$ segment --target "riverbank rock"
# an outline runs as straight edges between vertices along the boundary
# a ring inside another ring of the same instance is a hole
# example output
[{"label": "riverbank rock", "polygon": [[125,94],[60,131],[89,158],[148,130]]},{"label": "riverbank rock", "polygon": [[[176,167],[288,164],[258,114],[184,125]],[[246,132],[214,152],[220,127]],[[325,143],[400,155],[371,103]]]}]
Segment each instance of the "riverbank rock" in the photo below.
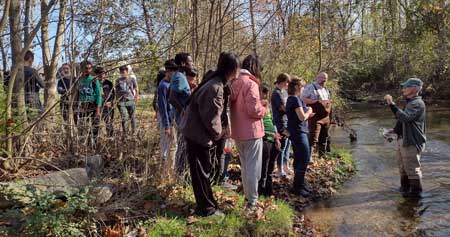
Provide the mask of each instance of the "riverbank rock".
[{"label": "riverbank rock", "polygon": [[[28,178],[21,180],[4,183],[0,183],[0,210],[6,209],[16,205],[23,205],[31,202],[33,196],[41,194],[44,192],[56,193],[58,195],[62,195],[65,193],[75,193],[79,192],[80,188],[85,187],[91,184],[93,180],[97,180],[103,168],[103,158],[99,155],[86,157],[86,168],[76,168],[59,171],[32,178]],[[106,202],[112,197],[113,193],[112,188],[108,186],[97,186],[90,189],[89,193],[92,198],[91,205],[98,205]]]},{"label": "riverbank rock", "polygon": [[55,172],[33,178],[29,178],[13,182],[4,183],[0,183],[0,209],[4,209],[12,206],[18,203],[29,203],[31,200],[30,194],[34,193],[39,194],[43,192],[61,192],[65,191],[72,192],[76,192],[81,187],[88,185],[90,181],[85,168],[76,168]]},{"label": "riverbank rock", "polygon": [[90,203],[90,204],[96,206],[107,202],[113,195],[113,191],[111,187],[109,186],[99,186],[92,188],[89,192],[89,193],[93,198]]}]

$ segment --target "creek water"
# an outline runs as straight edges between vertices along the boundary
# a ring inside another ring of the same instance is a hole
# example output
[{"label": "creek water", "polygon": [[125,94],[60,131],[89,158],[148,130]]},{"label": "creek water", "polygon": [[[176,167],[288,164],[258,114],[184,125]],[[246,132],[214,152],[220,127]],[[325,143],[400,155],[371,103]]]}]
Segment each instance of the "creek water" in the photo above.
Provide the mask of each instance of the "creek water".
[{"label": "creek water", "polygon": [[391,128],[394,124],[393,114],[388,107],[364,104],[352,105],[351,117],[346,121],[357,131],[358,141],[350,145],[348,135],[338,128],[331,130],[333,142],[350,150],[355,159],[358,172],[338,190],[338,194],[334,197],[317,203],[307,210],[305,214],[322,233],[327,236],[450,236],[450,107],[427,107],[427,140],[426,149],[421,158],[424,191],[422,200],[414,201],[404,199],[397,190],[399,186],[399,175],[395,152],[396,140],[390,143],[384,139],[379,132],[380,128]]}]

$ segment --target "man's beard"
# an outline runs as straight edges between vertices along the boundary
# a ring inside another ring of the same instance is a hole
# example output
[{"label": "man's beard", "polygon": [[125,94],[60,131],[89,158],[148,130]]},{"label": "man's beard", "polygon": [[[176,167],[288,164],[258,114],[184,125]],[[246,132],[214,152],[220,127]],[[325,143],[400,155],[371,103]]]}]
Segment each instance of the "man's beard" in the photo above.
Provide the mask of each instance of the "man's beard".
[{"label": "man's beard", "polygon": [[62,72],[62,76],[66,78],[70,78],[71,77],[71,73],[69,72]]}]

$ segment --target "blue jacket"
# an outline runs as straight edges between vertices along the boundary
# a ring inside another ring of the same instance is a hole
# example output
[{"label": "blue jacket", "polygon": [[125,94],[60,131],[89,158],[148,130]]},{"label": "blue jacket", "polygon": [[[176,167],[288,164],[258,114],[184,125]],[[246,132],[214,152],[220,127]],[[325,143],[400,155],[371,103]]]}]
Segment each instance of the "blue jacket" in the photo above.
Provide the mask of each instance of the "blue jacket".
[{"label": "blue jacket", "polygon": [[158,106],[159,110],[158,111],[160,120],[160,124],[163,128],[167,128],[171,126],[172,122],[173,107],[172,107],[168,101],[169,97],[168,99],[169,93],[168,95],[170,83],[166,80],[161,80],[158,87]]}]

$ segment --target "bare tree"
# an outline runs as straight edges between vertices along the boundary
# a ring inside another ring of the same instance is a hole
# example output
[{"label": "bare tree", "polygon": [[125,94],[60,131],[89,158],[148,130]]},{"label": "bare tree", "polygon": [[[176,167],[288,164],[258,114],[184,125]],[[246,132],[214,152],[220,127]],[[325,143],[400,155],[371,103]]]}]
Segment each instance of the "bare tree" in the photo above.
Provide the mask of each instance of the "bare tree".
[{"label": "bare tree", "polygon": [[[67,0],[59,0],[59,15],[57,25],[57,29],[52,54],[50,54],[50,49],[48,31],[48,17],[42,14],[43,22],[41,29],[42,39],[41,47],[42,46],[45,79],[44,104],[45,109],[49,109],[55,102],[56,98],[56,80],[57,68],[62,46],[65,29],[66,17]],[[41,0],[41,11],[45,11],[48,7],[46,0]]]},{"label": "bare tree", "polygon": [[251,25],[252,35],[252,46],[253,52],[256,56],[257,54],[257,39],[255,23],[254,14],[254,5],[253,1],[255,0],[249,0],[249,5]]}]

